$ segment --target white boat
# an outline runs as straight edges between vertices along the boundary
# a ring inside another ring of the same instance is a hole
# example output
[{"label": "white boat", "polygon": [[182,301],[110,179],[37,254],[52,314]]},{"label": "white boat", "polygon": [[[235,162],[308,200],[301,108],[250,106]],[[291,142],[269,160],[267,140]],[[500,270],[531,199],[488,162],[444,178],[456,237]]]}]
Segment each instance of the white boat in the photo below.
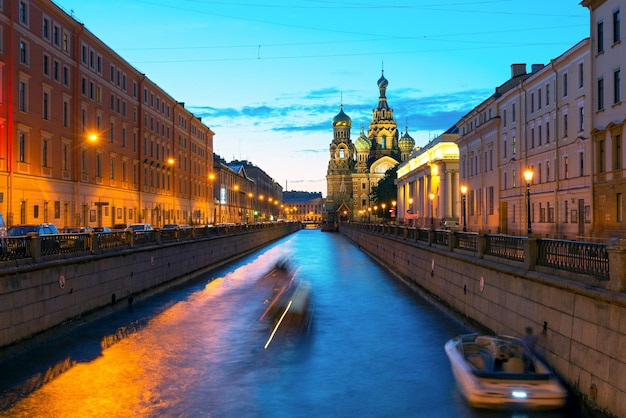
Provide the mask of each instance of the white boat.
[{"label": "white boat", "polygon": [[522,340],[507,336],[491,336],[475,334],[468,334],[456,337],[447,342],[444,348],[450,362],[452,371],[461,394],[471,406],[478,408],[497,409],[513,408],[536,409],[557,409],[563,407],[568,393],[548,366],[529,350]]}]

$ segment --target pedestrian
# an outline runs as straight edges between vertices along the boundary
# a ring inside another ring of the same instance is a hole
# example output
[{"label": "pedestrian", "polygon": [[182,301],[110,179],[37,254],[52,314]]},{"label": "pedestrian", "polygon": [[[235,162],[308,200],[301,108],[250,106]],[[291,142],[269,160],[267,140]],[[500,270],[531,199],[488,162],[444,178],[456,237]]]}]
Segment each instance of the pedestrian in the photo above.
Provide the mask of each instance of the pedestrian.
[{"label": "pedestrian", "polygon": [[522,339],[522,340],[531,352],[534,352],[537,341],[537,337],[533,334],[533,329],[531,326],[527,326],[525,330],[525,335]]}]

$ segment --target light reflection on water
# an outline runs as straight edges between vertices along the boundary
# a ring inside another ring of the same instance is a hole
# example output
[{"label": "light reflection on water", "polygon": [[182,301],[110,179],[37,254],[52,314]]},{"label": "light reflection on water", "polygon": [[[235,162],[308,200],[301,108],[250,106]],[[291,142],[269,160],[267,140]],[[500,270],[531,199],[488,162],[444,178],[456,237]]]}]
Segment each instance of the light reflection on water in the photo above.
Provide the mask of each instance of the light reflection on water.
[{"label": "light reflection on water", "polygon": [[[467,407],[456,391],[443,346],[449,337],[468,330],[464,326],[412,293],[340,235],[303,230],[261,251],[203,277],[187,286],[137,303],[131,308],[81,327],[68,336],[18,358],[13,364],[0,365],[0,416],[22,417],[39,416],[62,417],[108,416],[251,417],[370,416],[417,417],[509,417],[522,418],[527,415],[504,412],[479,412]],[[312,283],[315,303],[314,324],[307,336],[273,342],[267,350],[262,349],[269,330],[257,319],[263,310],[264,290],[255,286],[256,281],[278,261],[286,256],[301,268],[299,274]],[[527,416],[556,417],[571,415],[557,412]]]}]

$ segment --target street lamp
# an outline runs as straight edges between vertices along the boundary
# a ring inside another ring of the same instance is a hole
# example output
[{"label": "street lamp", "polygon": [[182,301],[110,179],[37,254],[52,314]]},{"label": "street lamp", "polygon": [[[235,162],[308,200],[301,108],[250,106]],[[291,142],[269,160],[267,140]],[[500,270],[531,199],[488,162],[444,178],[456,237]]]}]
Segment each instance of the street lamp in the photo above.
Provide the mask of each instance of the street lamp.
[{"label": "street lamp", "polygon": [[381,204],[382,210],[382,220],[384,223],[386,218],[385,207],[386,209],[386,204],[384,203]]},{"label": "street lamp", "polygon": [[433,204],[435,196],[434,193],[430,193],[429,196],[431,204],[431,228],[434,228],[434,215]]},{"label": "street lamp", "polygon": [[531,221],[531,215],[530,192],[530,185],[532,181],[534,172],[529,168],[524,171],[523,175],[526,182],[526,187],[527,209],[527,235],[530,236],[532,232]]},{"label": "street lamp", "polygon": [[175,177],[174,173],[175,165],[175,160],[173,157],[169,157],[167,161],[168,165],[172,168],[172,210],[171,215],[169,220],[171,224],[175,222],[174,218],[175,210]]},{"label": "street lamp", "polygon": [[462,185],[460,189],[461,190],[462,198],[462,206],[463,226],[463,232],[467,232],[467,224],[466,203],[466,196],[468,188],[466,185]]},{"label": "street lamp", "polygon": [[[409,209],[407,210],[407,214],[413,214],[412,203],[413,205],[413,199],[411,198],[408,199],[409,205]],[[412,223],[413,225],[414,226],[415,221],[411,222],[412,217],[410,217],[409,220],[409,225],[410,227]]]}]

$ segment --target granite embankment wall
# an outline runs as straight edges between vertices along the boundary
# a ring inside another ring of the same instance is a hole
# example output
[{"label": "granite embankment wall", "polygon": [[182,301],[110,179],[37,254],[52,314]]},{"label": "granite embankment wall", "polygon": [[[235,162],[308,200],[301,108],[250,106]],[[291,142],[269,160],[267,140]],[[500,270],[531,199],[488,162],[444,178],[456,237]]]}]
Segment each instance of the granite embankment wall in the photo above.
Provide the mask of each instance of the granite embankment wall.
[{"label": "granite embankment wall", "polygon": [[198,274],[241,256],[300,229],[300,224],[282,223],[266,228],[207,238],[142,246],[106,253],[63,259],[49,259],[33,264],[16,267],[3,267],[0,271],[0,354],[8,355],[19,346],[35,342],[68,325],[131,303],[141,297],[170,285],[177,284]]},{"label": "granite embankment wall", "polygon": [[441,248],[421,242],[408,241],[399,236],[378,234],[342,225],[340,232],[408,283],[417,287],[429,297],[442,304],[471,323],[497,334],[522,335],[526,326],[532,326],[539,337],[537,351],[549,362],[585,405],[595,412],[611,416],[626,417],[626,294],[607,290],[578,280],[525,269],[513,263],[505,264],[459,251]]}]

